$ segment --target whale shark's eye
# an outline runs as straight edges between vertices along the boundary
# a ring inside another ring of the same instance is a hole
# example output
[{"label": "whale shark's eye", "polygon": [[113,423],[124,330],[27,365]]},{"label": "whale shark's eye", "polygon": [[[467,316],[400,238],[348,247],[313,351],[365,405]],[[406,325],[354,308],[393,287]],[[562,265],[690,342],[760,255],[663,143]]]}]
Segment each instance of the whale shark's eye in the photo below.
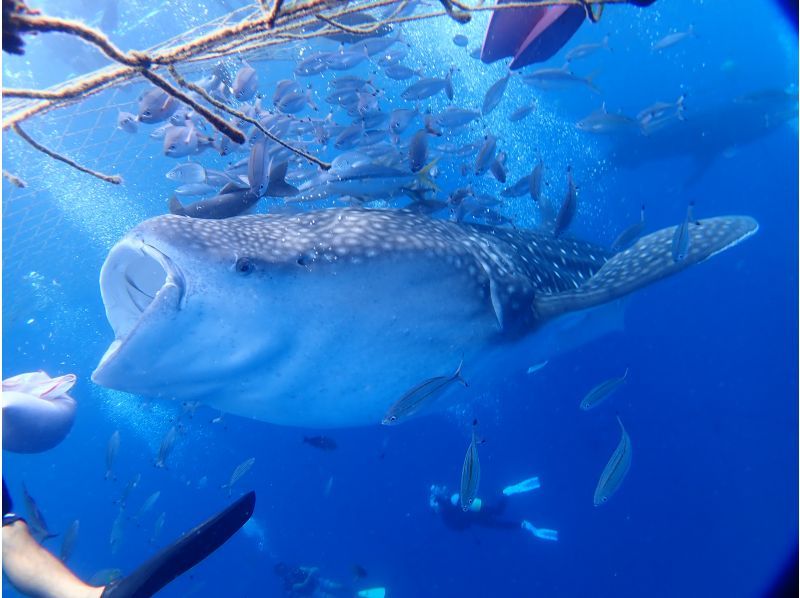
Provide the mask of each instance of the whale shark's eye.
[{"label": "whale shark's eye", "polygon": [[236,260],[235,268],[236,272],[246,275],[251,273],[255,268],[254,264],[249,258],[243,257]]}]

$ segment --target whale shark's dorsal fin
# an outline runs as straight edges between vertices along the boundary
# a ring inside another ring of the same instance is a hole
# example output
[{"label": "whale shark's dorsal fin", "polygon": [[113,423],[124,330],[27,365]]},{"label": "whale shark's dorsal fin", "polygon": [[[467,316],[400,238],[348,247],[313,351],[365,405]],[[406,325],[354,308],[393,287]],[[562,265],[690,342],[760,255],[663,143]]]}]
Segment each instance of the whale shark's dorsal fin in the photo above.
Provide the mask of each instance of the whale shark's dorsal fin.
[{"label": "whale shark's dorsal fin", "polygon": [[758,224],[754,219],[742,216],[726,216],[689,223],[689,249],[685,259],[675,263],[671,250],[675,227],[666,228],[641,238],[631,247],[613,256],[590,278],[577,288],[557,293],[541,294],[534,299],[533,310],[539,320],[543,320],[555,317],[564,313],[589,308],[619,298],[647,285],[702,261],[736,244],[758,231]]}]

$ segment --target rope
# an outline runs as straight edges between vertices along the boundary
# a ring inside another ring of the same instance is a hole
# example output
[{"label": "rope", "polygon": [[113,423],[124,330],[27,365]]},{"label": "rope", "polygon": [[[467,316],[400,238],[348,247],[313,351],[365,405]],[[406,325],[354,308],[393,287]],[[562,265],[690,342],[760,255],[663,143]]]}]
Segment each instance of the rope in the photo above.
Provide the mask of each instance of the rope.
[{"label": "rope", "polygon": [[19,124],[15,124],[11,127],[19,136],[36,149],[55,159],[65,163],[74,168],[82,172],[89,174],[106,182],[114,184],[120,184],[124,181],[120,175],[107,175],[83,166],[74,161],[44,146],[33,139],[21,128]]}]

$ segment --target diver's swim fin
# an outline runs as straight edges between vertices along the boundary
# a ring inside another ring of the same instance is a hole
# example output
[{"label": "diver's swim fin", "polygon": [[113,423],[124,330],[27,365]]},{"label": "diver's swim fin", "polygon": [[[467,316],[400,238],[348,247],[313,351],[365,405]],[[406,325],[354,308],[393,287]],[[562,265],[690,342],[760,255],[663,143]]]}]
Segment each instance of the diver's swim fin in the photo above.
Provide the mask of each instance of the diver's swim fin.
[{"label": "diver's swim fin", "polygon": [[669,227],[640,238],[633,246],[612,256],[592,277],[575,289],[558,293],[538,295],[534,300],[532,308],[537,318],[543,320],[559,316],[564,313],[585,309],[614,300],[647,285],[684,269],[689,266],[703,261],[753,235],[759,229],[755,219],[743,216],[724,216],[690,223],[688,252],[686,258],[676,262],[672,254],[672,242],[676,227]]},{"label": "diver's swim fin", "polygon": [[224,510],[185,534],[171,545],[162,550],[129,575],[109,584],[102,594],[100,598],[144,598],[152,596],[166,585],[207,557],[223,544],[248,521],[254,511],[255,501],[255,493],[251,491]]}]

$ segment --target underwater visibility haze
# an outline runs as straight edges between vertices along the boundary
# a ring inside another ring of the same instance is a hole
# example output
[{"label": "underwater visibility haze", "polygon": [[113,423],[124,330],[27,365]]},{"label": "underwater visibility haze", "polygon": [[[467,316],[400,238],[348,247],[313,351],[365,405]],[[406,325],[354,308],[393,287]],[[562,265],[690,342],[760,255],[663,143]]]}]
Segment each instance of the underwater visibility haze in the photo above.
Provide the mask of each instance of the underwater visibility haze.
[{"label": "underwater visibility haze", "polygon": [[[780,581],[796,587],[798,520],[798,89],[797,28],[777,4],[694,0],[568,3],[525,7],[422,0],[330,2],[43,0],[4,13],[3,260],[3,479],[35,538],[91,586],[142,578],[141,564],[164,547],[214,553],[163,588],[158,596],[768,596]],[[82,22],[107,36],[78,31],[50,17]],[[220,511],[219,518],[173,544],[183,533]],[[4,575],[3,595],[21,595]]]}]

